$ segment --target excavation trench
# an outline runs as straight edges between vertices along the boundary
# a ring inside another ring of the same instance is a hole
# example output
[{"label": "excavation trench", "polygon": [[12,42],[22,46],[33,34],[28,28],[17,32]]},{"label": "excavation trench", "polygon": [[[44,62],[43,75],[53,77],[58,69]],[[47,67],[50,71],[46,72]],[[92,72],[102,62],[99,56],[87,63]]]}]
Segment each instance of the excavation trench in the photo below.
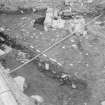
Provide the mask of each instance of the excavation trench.
[{"label": "excavation trench", "polygon": [[[60,66],[56,63],[51,61],[48,57],[44,58],[42,57],[43,55],[39,56],[41,57],[38,57],[23,67],[14,72],[10,73],[11,77],[22,76],[26,79],[28,86],[23,92],[29,96],[34,95],[41,95],[45,100],[45,105],[49,104],[54,105],[65,105],[64,103],[66,102],[66,105],[84,105],[83,103],[90,103],[88,102],[92,101],[92,94],[93,96],[92,90],[93,86],[92,88],[89,83],[90,81],[78,77],[73,74],[75,73],[65,73],[65,68],[64,68]],[[0,32],[0,49],[3,50],[5,49],[3,45],[5,45],[13,49],[8,54],[4,54],[4,56],[0,56],[0,61],[5,68],[9,68],[10,70],[10,72],[27,61],[28,61],[40,53],[36,51],[38,50],[33,50],[25,44],[24,40],[15,39],[13,38],[15,35],[15,31],[13,34],[14,36],[7,34],[4,33],[6,32]],[[1,24],[2,24],[2,20],[9,15],[12,21],[11,16],[13,16],[13,20],[15,16],[16,18],[15,20],[21,17],[23,17],[27,15],[29,17],[34,17],[30,20],[35,20],[32,27],[30,27],[30,28],[36,28],[36,30],[33,32],[35,33],[37,32],[37,27],[41,25],[43,26],[43,22],[45,18],[45,16],[46,8],[39,10],[33,11],[32,7],[28,9],[20,8],[16,11],[0,10],[0,13],[1,17],[4,16],[3,19],[1,19]],[[81,11],[76,14],[73,14],[74,16],[78,14],[80,14],[86,18],[92,18],[98,16],[103,13],[104,15],[104,8],[101,12],[101,10],[88,12],[88,11],[81,12]],[[8,26],[13,25],[12,29],[10,30],[14,31],[14,23],[17,25],[20,21],[20,23],[24,22],[19,20],[16,22],[8,22],[9,20],[10,19],[6,18],[8,20],[5,22],[3,22],[3,26],[5,24]],[[70,15],[66,15],[64,14],[61,18],[67,20],[72,18],[71,13]],[[78,45],[81,51],[83,51],[82,46],[81,48],[80,42]],[[28,34],[31,34],[30,31],[28,30],[29,26],[28,28],[24,28],[30,33]],[[31,21],[30,21],[26,23],[29,25]],[[21,33],[19,33],[19,38],[21,37]],[[21,29],[17,30],[15,30],[20,32]],[[37,19],[36,20],[37,17],[41,17]],[[7,15],[2,15],[2,14],[6,14]],[[42,26],[42,30],[43,32],[43,28]],[[78,67],[77,70],[75,71],[78,71]],[[26,22],[28,20],[27,18]],[[38,20],[42,19],[41,20],[41,21]],[[30,38],[31,35],[29,35]],[[89,105],[91,104],[86,104]]]},{"label": "excavation trench", "polygon": [[[54,93],[54,96],[58,97],[56,91],[62,89],[62,88],[64,89],[61,93],[65,95],[65,96],[68,94],[64,92],[62,92],[66,90],[64,88],[67,88],[66,92],[68,91],[69,97],[73,97],[72,96],[71,94],[76,95],[81,95],[81,93],[85,96],[81,98],[80,101],[82,100],[86,101],[90,98],[87,99],[87,94],[84,94],[84,92],[88,92],[88,95],[90,95],[90,92],[86,91],[88,90],[88,84],[86,80],[81,80],[83,79],[78,78],[72,74],[69,74],[64,72],[64,68],[55,63],[51,61],[47,58],[43,60],[41,57],[37,57],[37,58],[25,66],[16,71],[12,73],[11,72],[11,76],[15,77],[19,75],[23,76],[27,79],[27,83],[29,84],[28,88],[24,91],[29,96],[33,94],[33,93],[40,94],[43,96],[48,98],[49,93],[47,92],[48,90],[46,89],[52,89],[49,91],[53,94],[51,96],[52,98]],[[25,54],[27,55],[25,59],[27,59],[29,60],[34,57],[39,53],[35,50],[33,51],[25,46],[16,39],[11,38],[6,34],[5,34],[2,32],[0,32],[0,45],[2,48],[2,45],[6,45],[12,48],[13,49],[12,53],[10,53],[0,58],[0,60],[2,64],[5,68],[9,68],[10,70],[13,69],[24,63],[16,60],[18,50],[20,52],[26,53]],[[76,86],[76,88],[71,86],[74,85]],[[81,97],[78,97],[78,96],[74,99],[78,98],[77,99]],[[45,95],[42,93],[45,92]],[[47,65],[48,67],[45,66]],[[38,91],[39,88],[39,93]]]},{"label": "excavation trench", "polygon": [[[29,96],[37,94],[43,96],[48,104],[50,103],[54,105],[62,105],[66,100],[68,103],[68,105],[73,103],[71,102],[72,100],[74,104],[74,105],[78,104],[78,105],[84,102],[88,102],[91,98],[91,91],[86,80],[77,77],[72,73],[64,73],[65,69],[57,64],[58,63],[53,62],[48,58],[47,57],[45,58],[41,57],[44,55],[40,55],[42,56],[38,57],[23,67],[12,73],[9,74],[13,77],[19,76],[19,75],[24,77],[27,81],[28,87],[23,92]],[[0,32],[0,46],[3,51],[3,46],[1,45],[6,45],[13,49],[12,50],[10,53],[0,57],[0,61],[5,68],[9,68],[10,70],[10,72],[27,61],[28,59],[28,61],[40,53],[36,51],[38,50],[33,50],[29,47],[26,46],[24,42],[18,39],[14,39],[11,35],[7,34],[4,33],[6,32]],[[22,15],[30,13],[30,10],[32,14],[33,13],[32,9],[28,10],[19,9],[21,10],[16,12],[10,12],[4,11],[4,13],[0,12],[1,14],[18,15]],[[42,16],[42,20],[44,20],[43,14],[45,14],[46,9],[43,10],[37,11],[36,10],[36,14]],[[36,24],[39,25],[41,25],[40,24],[39,20],[38,23],[36,20]],[[21,11],[23,11],[23,14],[21,14]],[[68,100],[71,98],[71,101],[69,101]],[[22,56],[17,56],[20,54]],[[35,24],[34,22],[34,26],[35,28]]]},{"label": "excavation trench", "polygon": [[[46,75],[47,76],[54,79],[59,81],[60,82],[62,83],[60,84],[67,85],[72,85],[72,81],[73,83],[77,83],[78,84],[79,83],[79,79],[77,80],[73,78],[71,78],[71,75],[67,73],[64,72],[63,67],[61,67],[57,64],[55,62],[55,64],[53,63],[49,60],[48,59],[44,60],[40,59],[40,57],[38,57],[32,61],[39,71]],[[37,51],[33,51],[22,45],[18,43],[16,39],[13,39],[11,38],[7,35],[2,32],[0,33],[1,45],[2,47],[2,44],[6,45],[16,50],[18,50],[22,52],[27,54],[28,56],[29,57],[25,59],[29,59],[29,60],[36,56],[38,54]],[[76,88],[81,89],[82,87],[85,88],[87,87],[84,85],[85,81],[84,80],[84,84],[82,80],[82,82],[80,82],[81,86]],[[64,79],[63,75],[67,75],[66,76]],[[48,65],[48,67],[45,66]]]}]

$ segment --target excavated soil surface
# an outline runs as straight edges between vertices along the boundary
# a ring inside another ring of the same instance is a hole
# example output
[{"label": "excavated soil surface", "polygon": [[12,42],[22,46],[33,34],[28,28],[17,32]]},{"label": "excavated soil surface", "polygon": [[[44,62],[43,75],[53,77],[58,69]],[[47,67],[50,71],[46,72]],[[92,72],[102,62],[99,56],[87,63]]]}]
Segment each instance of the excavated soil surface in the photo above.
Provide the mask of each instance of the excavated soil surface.
[{"label": "excavated soil surface", "polygon": [[[89,35],[89,41],[85,38],[79,37],[74,36],[69,38],[58,45],[39,57],[38,60],[34,60],[34,61],[26,65],[20,69],[15,72],[10,74],[14,77],[20,75],[26,78],[28,84],[28,88],[23,92],[29,96],[36,94],[43,96],[45,101],[43,105],[84,105],[84,102],[86,102],[90,105],[99,105],[100,100],[104,99],[102,93],[105,94],[103,91],[104,90],[104,86],[102,90],[98,89],[102,86],[103,82],[98,81],[100,76],[99,71],[99,70],[103,71],[104,69],[104,52],[103,50],[104,44],[100,42],[104,42],[102,38],[91,37],[90,33]],[[35,15],[34,13],[21,15],[13,13],[8,15],[4,14],[0,14],[0,26],[4,27],[6,29],[5,31],[5,35],[7,35],[11,40],[8,40],[13,44],[8,44],[8,42],[5,43],[9,46],[13,48],[11,52],[4,56],[0,57],[1,62],[5,67],[10,69],[11,70],[15,69],[17,67],[22,64],[21,60],[17,60],[17,54],[21,51],[26,53],[29,55],[28,59],[29,59],[35,56],[46,49],[50,46],[55,42],[68,35],[67,31],[61,30],[51,30],[47,32],[43,32],[43,27],[38,27],[38,29],[34,28],[34,22],[36,17],[44,15],[42,14]],[[62,72],[66,72],[67,73],[71,76],[69,82],[68,80],[63,82],[59,79]],[[43,64],[47,62],[51,65],[50,70],[51,71],[45,71]],[[77,89],[73,89],[71,85],[72,81],[77,87]],[[73,74],[78,73],[79,78],[78,78]],[[73,47],[74,44],[78,45],[77,48]],[[42,66],[37,65],[39,64],[40,62]],[[76,41],[72,42],[72,39]],[[15,44],[13,43],[14,41],[13,40],[15,40]],[[56,73],[54,72],[52,71],[56,71]]]}]

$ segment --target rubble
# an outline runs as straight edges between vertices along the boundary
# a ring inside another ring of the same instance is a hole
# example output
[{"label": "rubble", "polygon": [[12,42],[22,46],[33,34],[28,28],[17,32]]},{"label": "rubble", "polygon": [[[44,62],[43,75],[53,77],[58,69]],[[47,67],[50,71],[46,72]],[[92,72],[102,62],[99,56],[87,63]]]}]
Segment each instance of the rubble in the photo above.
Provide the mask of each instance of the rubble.
[{"label": "rubble", "polygon": [[72,1],[73,0],[65,0],[65,4],[66,6],[70,6]]},{"label": "rubble", "polygon": [[48,8],[46,13],[46,17],[44,23],[44,27],[45,31],[48,31],[48,28],[51,27],[56,29],[57,28],[61,29],[64,28],[65,21],[61,19],[62,18],[58,16],[58,10],[57,9],[49,8]]},{"label": "rubble", "polygon": [[18,51],[17,55],[16,56],[16,60],[20,62],[24,63],[29,61],[28,54],[24,52]]},{"label": "rubble", "polygon": [[6,55],[7,54],[12,51],[12,48],[5,45],[1,45],[0,48],[0,56]]},{"label": "rubble", "polygon": [[83,33],[85,30],[85,19],[81,16],[76,16],[72,22],[71,21],[71,26],[74,26],[74,28],[73,32],[76,33],[83,34]]},{"label": "rubble", "polygon": [[[44,27],[45,31],[49,31],[48,30],[49,27],[57,29],[57,28],[60,29],[64,29],[69,30],[70,33],[83,34],[85,30],[85,20],[82,15],[80,15],[72,16],[70,8],[69,11],[67,8],[65,11],[61,11],[61,13],[60,10],[58,11],[57,9],[49,8],[48,8],[46,13],[46,17],[44,23]],[[59,12],[60,12],[60,14],[59,16]],[[65,14],[66,12],[67,14],[68,15]]]}]

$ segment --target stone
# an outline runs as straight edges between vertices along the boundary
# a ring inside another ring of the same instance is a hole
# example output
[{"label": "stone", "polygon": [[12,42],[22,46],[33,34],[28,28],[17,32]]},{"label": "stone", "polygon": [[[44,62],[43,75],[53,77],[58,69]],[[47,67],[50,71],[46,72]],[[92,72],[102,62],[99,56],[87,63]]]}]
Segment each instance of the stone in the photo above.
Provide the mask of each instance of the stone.
[{"label": "stone", "polygon": [[25,78],[21,76],[18,76],[14,78],[15,81],[18,86],[23,93],[24,89],[28,87],[28,84],[27,86]]},{"label": "stone", "polygon": [[4,51],[0,49],[0,56],[4,55],[6,53]]},{"label": "stone", "polygon": [[32,95],[31,98],[33,98],[35,102],[36,105],[39,105],[44,102],[44,100],[42,96],[38,95]]},{"label": "stone", "polygon": [[71,0],[65,0],[65,5],[70,6],[71,4]]},{"label": "stone", "polygon": [[103,101],[102,100],[101,105],[105,105],[105,101]]},{"label": "stone", "polygon": [[45,69],[47,70],[51,69],[49,67],[49,64],[47,63],[45,63]]}]

